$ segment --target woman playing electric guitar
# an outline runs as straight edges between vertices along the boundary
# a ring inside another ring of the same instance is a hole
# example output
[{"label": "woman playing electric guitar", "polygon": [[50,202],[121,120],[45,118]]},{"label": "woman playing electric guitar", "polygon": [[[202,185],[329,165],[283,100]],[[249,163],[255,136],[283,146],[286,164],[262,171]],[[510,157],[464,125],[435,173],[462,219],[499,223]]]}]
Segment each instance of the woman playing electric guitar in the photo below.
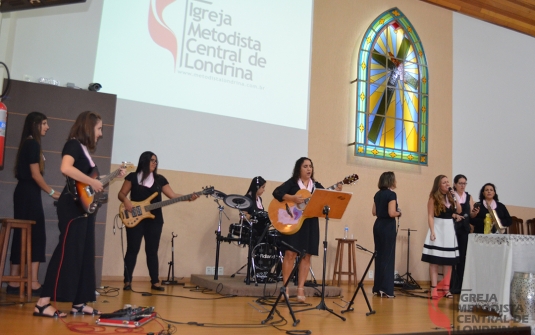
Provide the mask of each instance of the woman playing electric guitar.
[{"label": "woman playing electric guitar", "polygon": [[[298,250],[305,250],[305,255],[301,257],[301,260],[298,271],[298,278],[297,299],[300,303],[306,300],[304,286],[310,266],[310,259],[312,254],[318,256],[320,235],[319,230],[319,222],[318,218],[306,218],[301,228],[295,234],[289,235],[282,235],[281,239],[288,244]],[[290,201],[300,205],[306,200],[296,193],[302,189],[306,189],[312,194],[316,188],[324,188],[322,185],[314,180],[314,170],[312,161],[306,157],[302,157],[296,161],[293,171],[292,177],[274,190],[273,197],[279,201]],[[283,282],[286,283],[293,269],[297,253],[291,250],[287,250],[282,247],[284,251],[284,256],[282,272],[283,272]],[[341,191],[343,183],[337,185],[336,190]]]},{"label": "woman playing electric guitar", "polygon": [[[124,261],[124,290],[131,290],[132,275],[134,270],[142,239],[145,238],[145,248],[147,264],[151,281],[151,289],[164,292],[164,288],[159,283],[159,270],[158,252],[159,244],[164,222],[161,207],[150,211],[156,217],[143,219],[135,226],[126,230],[127,240],[127,249]],[[131,173],[126,176],[118,197],[123,203],[126,210],[132,212],[132,201],[142,201],[153,195],[156,191],[158,195],[152,199],[151,203],[162,202],[162,192],[170,199],[181,197],[181,194],[177,194],[173,191],[165,177],[157,173],[158,158],[153,152],[147,151],[140,156],[136,172]],[[192,194],[190,201],[197,199],[198,195]],[[127,198],[130,192],[130,199]]]}]

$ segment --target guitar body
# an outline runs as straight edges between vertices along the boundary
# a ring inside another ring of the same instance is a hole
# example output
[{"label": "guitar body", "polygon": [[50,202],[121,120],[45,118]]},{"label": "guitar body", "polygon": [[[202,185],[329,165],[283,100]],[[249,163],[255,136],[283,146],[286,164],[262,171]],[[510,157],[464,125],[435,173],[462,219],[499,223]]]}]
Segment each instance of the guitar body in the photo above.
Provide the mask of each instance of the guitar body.
[{"label": "guitar body", "polygon": [[[96,193],[88,184],[80,183],[82,182],[74,181],[74,193],[80,205],[84,211],[90,214],[95,212],[99,206],[101,199],[104,195],[103,192]],[[88,175],[94,179],[98,179],[99,175],[98,168],[95,166]]]},{"label": "guitar body", "polygon": [[158,194],[158,192],[154,192],[151,196],[144,200],[139,202],[132,201],[132,211],[131,213],[126,210],[122,202],[119,209],[119,215],[123,223],[126,227],[130,228],[134,227],[138,225],[140,221],[146,218],[150,218],[152,219],[156,217],[153,214],[145,209],[146,206],[150,205],[152,199],[154,199]]},{"label": "guitar body", "polygon": [[[291,235],[299,231],[306,217],[302,215],[304,210],[306,207],[306,202],[299,204],[293,203],[295,202],[285,201],[280,202],[276,199],[273,199],[268,208],[269,217],[272,224],[280,233],[287,235]],[[312,196],[308,190],[302,189],[295,194],[300,196],[304,199],[308,199]]]}]

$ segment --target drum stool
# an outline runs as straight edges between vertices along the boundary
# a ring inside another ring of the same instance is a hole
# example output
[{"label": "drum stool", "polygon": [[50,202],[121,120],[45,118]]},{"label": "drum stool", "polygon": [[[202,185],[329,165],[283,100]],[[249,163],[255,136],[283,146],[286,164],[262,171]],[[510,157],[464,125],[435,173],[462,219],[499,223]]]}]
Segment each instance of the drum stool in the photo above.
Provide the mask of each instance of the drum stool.
[{"label": "drum stool", "polygon": [[[30,302],[32,298],[32,282],[31,249],[31,232],[32,224],[35,224],[35,221],[28,220],[6,219],[1,219],[0,236],[0,285],[4,282],[11,282],[9,281],[20,282],[21,288],[23,288],[26,283],[26,291],[27,301]],[[20,275],[16,276],[3,276],[7,255],[7,249],[11,232],[11,229],[19,228],[22,230],[21,235],[21,250]],[[20,291],[20,300],[23,301],[24,297],[24,289],[22,289]],[[27,272],[25,270],[27,266]]]},{"label": "drum stool", "polygon": [[[352,283],[356,286],[357,285],[356,268],[356,250],[355,252],[356,244],[355,246],[356,239],[351,239],[335,238],[338,242],[335,261],[334,269],[333,274],[332,285],[340,286],[341,280],[342,275],[348,275],[348,284]],[[347,256],[348,254],[348,270],[343,272],[343,260],[344,246],[347,245],[348,249]]]}]

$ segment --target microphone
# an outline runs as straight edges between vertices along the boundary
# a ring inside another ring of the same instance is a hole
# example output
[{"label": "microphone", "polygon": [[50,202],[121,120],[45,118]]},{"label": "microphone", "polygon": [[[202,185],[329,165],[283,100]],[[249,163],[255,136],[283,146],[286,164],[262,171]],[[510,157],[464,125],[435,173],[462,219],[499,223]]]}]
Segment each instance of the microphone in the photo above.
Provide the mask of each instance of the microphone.
[{"label": "microphone", "polygon": [[456,200],[454,192],[452,188],[450,187],[449,186],[448,190],[451,194],[453,198],[453,208],[456,212],[456,205],[455,200]]}]

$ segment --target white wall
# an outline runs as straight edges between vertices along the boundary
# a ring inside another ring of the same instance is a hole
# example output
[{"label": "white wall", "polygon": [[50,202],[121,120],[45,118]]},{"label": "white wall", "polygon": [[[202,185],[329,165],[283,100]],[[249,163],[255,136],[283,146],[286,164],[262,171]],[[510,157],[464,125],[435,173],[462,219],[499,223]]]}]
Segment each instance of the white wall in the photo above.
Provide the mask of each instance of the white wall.
[{"label": "white wall", "polygon": [[[511,205],[527,207],[535,207],[535,198],[530,195],[535,186],[535,180],[532,175],[532,169],[535,164],[535,157],[531,152],[535,139],[533,128],[535,121],[535,68],[532,63],[535,53],[535,38],[459,14],[453,14],[454,37],[453,114],[453,175],[461,173],[467,176],[469,183],[466,190],[477,198],[481,187],[488,182],[494,183],[501,202]],[[436,83],[432,89],[440,89]]]}]

